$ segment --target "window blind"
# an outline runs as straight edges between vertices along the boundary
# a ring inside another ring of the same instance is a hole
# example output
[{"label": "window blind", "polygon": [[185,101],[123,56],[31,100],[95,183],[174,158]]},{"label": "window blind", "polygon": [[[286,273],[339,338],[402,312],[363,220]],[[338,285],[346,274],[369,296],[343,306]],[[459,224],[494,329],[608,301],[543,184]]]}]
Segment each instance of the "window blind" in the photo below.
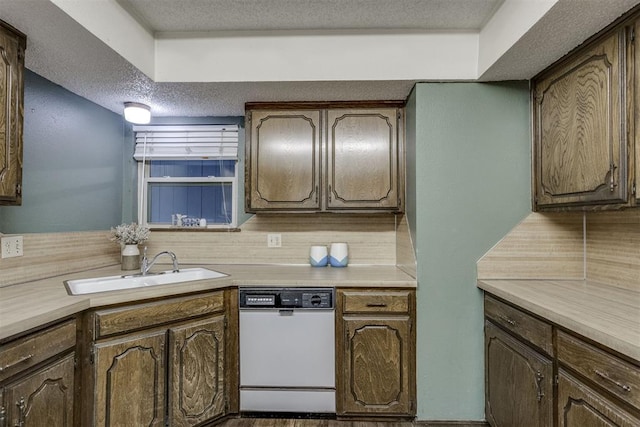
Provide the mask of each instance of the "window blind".
[{"label": "window blind", "polygon": [[213,159],[232,160],[237,160],[238,142],[238,125],[153,125],[151,126],[134,126],[133,130],[135,134],[135,143],[134,159],[138,161],[147,160]]}]

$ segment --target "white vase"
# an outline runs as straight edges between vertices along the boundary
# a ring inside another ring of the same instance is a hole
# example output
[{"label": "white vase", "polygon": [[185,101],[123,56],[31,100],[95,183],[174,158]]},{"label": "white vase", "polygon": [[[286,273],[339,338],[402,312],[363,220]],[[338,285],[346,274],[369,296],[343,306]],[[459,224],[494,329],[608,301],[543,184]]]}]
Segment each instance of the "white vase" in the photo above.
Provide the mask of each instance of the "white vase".
[{"label": "white vase", "polygon": [[123,246],[121,253],[121,270],[136,270],[140,268],[140,251],[138,245],[134,244],[129,244]]}]

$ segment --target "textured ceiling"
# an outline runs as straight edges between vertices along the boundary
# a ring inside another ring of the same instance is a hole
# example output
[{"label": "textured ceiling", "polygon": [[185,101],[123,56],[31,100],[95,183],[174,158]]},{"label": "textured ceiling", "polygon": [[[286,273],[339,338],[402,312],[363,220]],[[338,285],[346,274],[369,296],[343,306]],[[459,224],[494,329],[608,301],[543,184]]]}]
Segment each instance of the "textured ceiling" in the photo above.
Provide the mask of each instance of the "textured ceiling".
[{"label": "textured ceiling", "polygon": [[480,30],[504,0],[404,0],[400,1],[378,0],[162,0],[117,0],[124,8],[151,32],[212,31],[314,30],[387,29]]},{"label": "textured ceiling", "polygon": [[[156,83],[48,0],[0,0],[0,18],[28,35],[27,68],[61,86],[104,107],[120,114],[123,102],[132,100],[148,102],[152,107],[154,116],[204,116],[243,115],[244,103],[248,101],[405,99],[416,81],[239,82],[235,83]],[[287,29],[321,30],[366,29],[372,30],[409,29],[448,31],[478,31],[501,4],[503,0],[418,0],[387,1],[374,0],[119,0],[120,4],[152,33],[158,32],[166,34],[175,31],[211,31]],[[528,79],[635,5],[639,0],[561,0],[480,77],[482,81]]]}]

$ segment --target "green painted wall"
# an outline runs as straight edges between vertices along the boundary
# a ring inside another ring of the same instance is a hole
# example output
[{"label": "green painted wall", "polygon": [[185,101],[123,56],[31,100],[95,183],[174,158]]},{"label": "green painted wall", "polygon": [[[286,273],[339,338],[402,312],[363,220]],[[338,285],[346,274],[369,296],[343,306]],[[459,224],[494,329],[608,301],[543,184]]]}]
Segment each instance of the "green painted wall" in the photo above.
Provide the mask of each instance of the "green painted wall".
[{"label": "green painted wall", "polygon": [[530,121],[528,86],[526,82],[493,84],[473,83],[425,83],[416,85],[409,99],[407,117],[408,200],[415,196],[414,203],[407,205],[417,258],[418,289],[417,298],[417,352],[418,420],[484,420],[484,382],[482,294],[476,287],[476,261],[514,226],[530,212]]},{"label": "green painted wall", "polygon": [[121,116],[84,99],[30,71],[25,71],[23,161],[23,195],[22,206],[10,206],[0,207],[0,232],[11,233],[77,231],[106,229],[120,222],[121,216],[122,190],[123,122]]}]

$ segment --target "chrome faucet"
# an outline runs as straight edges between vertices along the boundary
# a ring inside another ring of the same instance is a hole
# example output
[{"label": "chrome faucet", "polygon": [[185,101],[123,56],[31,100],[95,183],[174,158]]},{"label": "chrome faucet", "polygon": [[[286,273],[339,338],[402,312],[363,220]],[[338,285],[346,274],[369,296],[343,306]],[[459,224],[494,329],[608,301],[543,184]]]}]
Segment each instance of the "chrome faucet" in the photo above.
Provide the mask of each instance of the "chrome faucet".
[{"label": "chrome faucet", "polygon": [[173,265],[173,272],[175,273],[179,272],[178,261],[176,256],[173,252],[169,251],[163,251],[155,255],[149,263],[147,256],[147,248],[145,245],[144,249],[143,256],[141,264],[141,275],[143,276],[147,275],[149,271],[153,266],[159,256],[163,255],[167,255],[171,257]]}]

